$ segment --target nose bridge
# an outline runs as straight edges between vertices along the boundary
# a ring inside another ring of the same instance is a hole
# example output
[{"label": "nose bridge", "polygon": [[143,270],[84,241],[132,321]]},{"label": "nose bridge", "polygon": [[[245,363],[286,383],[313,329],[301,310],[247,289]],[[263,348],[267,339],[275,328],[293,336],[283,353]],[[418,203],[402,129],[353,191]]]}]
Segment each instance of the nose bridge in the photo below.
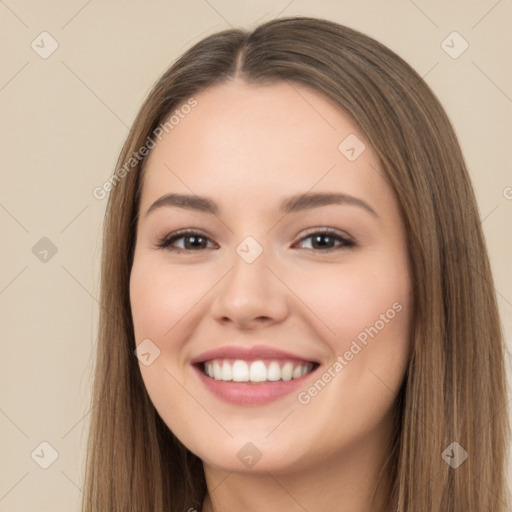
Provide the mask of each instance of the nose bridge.
[{"label": "nose bridge", "polygon": [[286,314],[286,289],[273,274],[270,268],[274,259],[268,246],[263,247],[263,242],[258,242],[253,236],[247,236],[236,248],[233,255],[231,268],[218,288],[212,312],[217,319],[228,318],[239,324],[250,322],[257,319],[264,318],[278,320]]},{"label": "nose bridge", "polygon": [[225,292],[237,296],[239,301],[242,300],[256,304],[265,299],[272,291],[274,287],[270,282],[271,273],[266,265],[271,265],[272,258],[268,248],[259,243],[254,237],[247,237],[236,247],[232,262],[232,269],[227,277],[227,281]]}]

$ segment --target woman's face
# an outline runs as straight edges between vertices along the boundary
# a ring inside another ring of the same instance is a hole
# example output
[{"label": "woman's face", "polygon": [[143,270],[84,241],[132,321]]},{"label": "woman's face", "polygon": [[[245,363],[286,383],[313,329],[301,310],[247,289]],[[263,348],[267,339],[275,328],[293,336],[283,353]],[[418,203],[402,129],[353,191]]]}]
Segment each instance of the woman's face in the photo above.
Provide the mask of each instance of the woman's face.
[{"label": "woman's face", "polygon": [[296,471],[345,454],[350,450],[380,448],[390,429],[393,402],[402,383],[408,359],[411,292],[405,233],[398,205],[374,151],[356,125],[336,105],[303,85],[280,83],[261,87],[232,80],[197,94],[193,108],[181,109],[178,122],[157,143],[147,159],[140,206],[134,262],[130,282],[130,298],[140,370],[150,398],[162,419],[180,440],[209,466],[232,471]]}]

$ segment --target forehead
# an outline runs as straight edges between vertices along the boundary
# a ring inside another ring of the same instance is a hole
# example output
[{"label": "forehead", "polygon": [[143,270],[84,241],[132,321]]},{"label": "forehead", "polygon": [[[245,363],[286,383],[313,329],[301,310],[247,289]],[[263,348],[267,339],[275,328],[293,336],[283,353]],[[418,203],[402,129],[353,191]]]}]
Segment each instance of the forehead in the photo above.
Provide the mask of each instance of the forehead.
[{"label": "forehead", "polygon": [[153,201],[161,195],[171,191],[228,198],[233,195],[248,202],[266,200],[311,190],[338,190],[356,195],[374,195],[384,200],[390,193],[377,157],[365,136],[345,112],[323,95],[304,85],[287,82],[279,82],[269,85],[255,85],[237,81],[229,81],[203,90],[194,96],[196,103],[194,107],[181,111],[178,105],[173,128],[162,136],[148,157],[145,167],[143,194],[143,204]]},{"label": "forehead", "polygon": [[[203,149],[219,153],[224,150],[233,151],[241,142],[243,151],[253,150],[255,154],[263,145],[269,150],[284,154],[293,150],[298,151],[302,142],[307,142],[306,151],[312,144],[327,151],[337,151],[338,145],[347,134],[354,133],[363,141],[366,137],[355,125],[351,119],[330,99],[309,87],[301,84],[283,81],[268,85],[257,85],[232,80],[210,87],[194,96],[197,105],[189,109],[187,114],[173,117],[175,124],[170,133],[164,134],[164,139],[170,139],[170,145],[177,145],[184,139],[190,140],[191,132],[196,132],[197,136],[193,141]],[[179,105],[174,112],[180,111]],[[257,153],[263,159],[263,154]]]}]

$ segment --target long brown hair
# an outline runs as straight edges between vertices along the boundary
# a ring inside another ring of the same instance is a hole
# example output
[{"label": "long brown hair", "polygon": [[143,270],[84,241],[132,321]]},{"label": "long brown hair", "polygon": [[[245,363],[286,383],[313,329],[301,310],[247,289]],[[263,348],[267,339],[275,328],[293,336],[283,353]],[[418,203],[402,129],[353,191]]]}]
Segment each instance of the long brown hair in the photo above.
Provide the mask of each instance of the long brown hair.
[{"label": "long brown hair", "polygon": [[[398,499],[401,512],[504,512],[509,506],[505,472],[509,431],[504,360],[505,349],[491,272],[472,186],[454,130],[438,100],[419,75],[391,50],[369,37],[339,24],[315,18],[291,17],[268,22],[249,32],[236,29],[223,31],[203,39],[181,56],[159,79],[139,111],[119,157],[117,169],[111,183],[104,226],[99,333],[83,507],[83,512],[163,512],[201,509],[206,487],[201,461],[179,442],[159,417],[146,392],[134,352],[135,344],[129,297],[129,281],[133,255],[144,158],[133,159],[172,112],[205,88],[236,77],[255,84],[284,81],[306,85],[330,98],[354,120],[369,139],[396,194],[405,224],[412,272],[413,306],[410,361],[396,407],[396,436],[388,467],[393,481],[389,499]],[[455,441],[469,454],[466,460],[456,469],[446,462],[457,452],[446,450]]]}]

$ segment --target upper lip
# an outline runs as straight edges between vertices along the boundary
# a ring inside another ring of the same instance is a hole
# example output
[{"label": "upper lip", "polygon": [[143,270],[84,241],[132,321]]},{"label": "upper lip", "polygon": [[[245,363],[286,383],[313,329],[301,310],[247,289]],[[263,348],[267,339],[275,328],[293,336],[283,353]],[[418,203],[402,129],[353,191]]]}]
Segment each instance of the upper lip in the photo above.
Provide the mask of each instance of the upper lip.
[{"label": "upper lip", "polygon": [[238,345],[227,345],[219,348],[209,350],[192,359],[191,363],[196,364],[215,359],[236,359],[252,361],[262,359],[276,359],[297,360],[316,363],[317,361],[270,346],[264,345],[242,346]]}]

